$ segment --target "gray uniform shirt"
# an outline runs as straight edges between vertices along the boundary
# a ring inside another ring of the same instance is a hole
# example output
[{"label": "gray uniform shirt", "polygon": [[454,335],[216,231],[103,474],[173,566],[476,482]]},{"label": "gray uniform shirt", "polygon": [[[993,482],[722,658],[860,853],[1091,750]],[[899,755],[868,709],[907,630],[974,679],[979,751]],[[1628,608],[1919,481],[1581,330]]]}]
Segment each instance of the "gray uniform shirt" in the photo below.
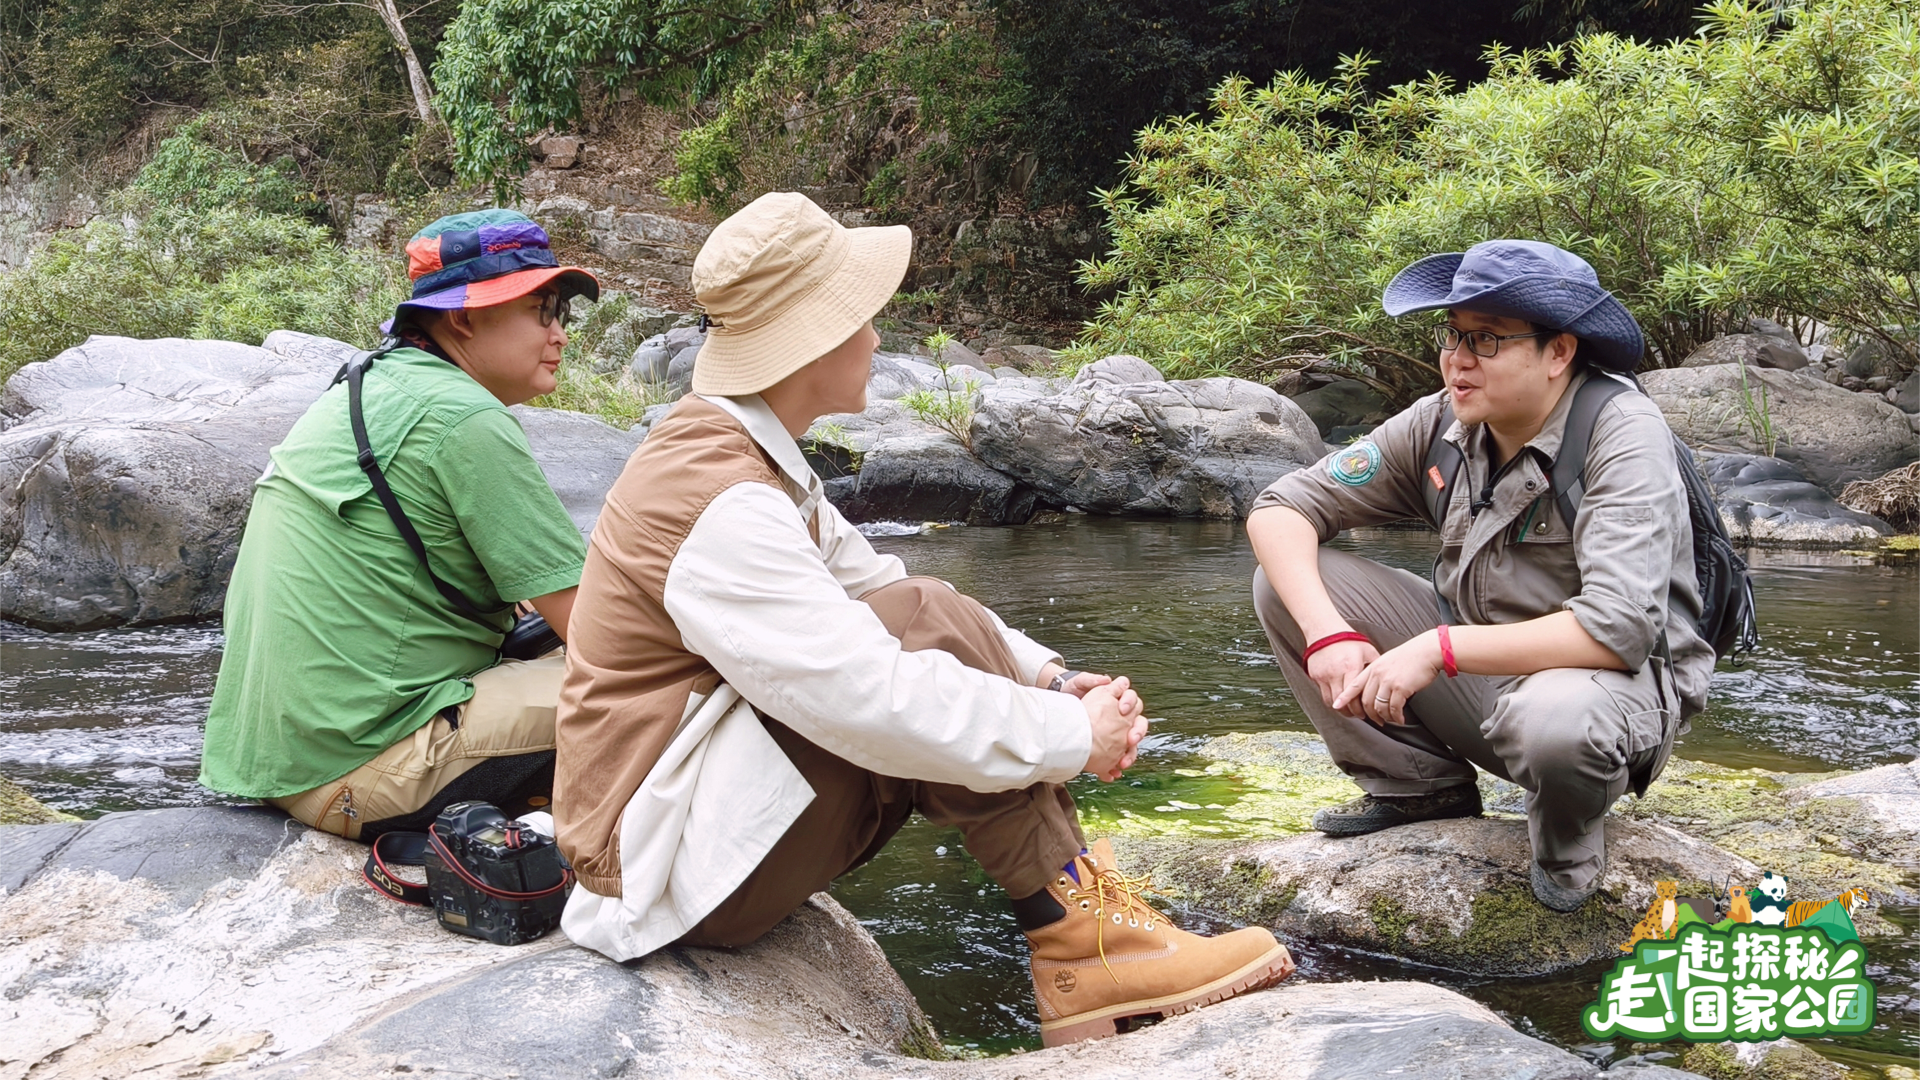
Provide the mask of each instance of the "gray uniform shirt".
[{"label": "gray uniform shirt", "polygon": [[[1446,506],[1434,579],[1461,624],[1512,624],[1568,609],[1591,636],[1636,670],[1645,664],[1665,629],[1684,718],[1703,709],[1715,656],[1694,628],[1700,605],[1687,500],[1666,422],[1656,405],[1637,391],[1613,396],[1596,418],[1584,475],[1586,486],[1573,522],[1563,520],[1550,488],[1550,466],[1560,446],[1575,389],[1590,373],[1574,378],[1540,432],[1495,476],[1490,440],[1482,426],[1455,422],[1440,436],[1460,447],[1466,459],[1456,479],[1441,478],[1454,488]],[[1442,390],[1384,422],[1366,440],[1277,480],[1257,498],[1253,510],[1281,504],[1306,516],[1324,542],[1345,529],[1425,517],[1422,485],[1435,483],[1423,465],[1446,394]],[[1491,475],[1491,502],[1474,514],[1471,504],[1484,499]]]}]

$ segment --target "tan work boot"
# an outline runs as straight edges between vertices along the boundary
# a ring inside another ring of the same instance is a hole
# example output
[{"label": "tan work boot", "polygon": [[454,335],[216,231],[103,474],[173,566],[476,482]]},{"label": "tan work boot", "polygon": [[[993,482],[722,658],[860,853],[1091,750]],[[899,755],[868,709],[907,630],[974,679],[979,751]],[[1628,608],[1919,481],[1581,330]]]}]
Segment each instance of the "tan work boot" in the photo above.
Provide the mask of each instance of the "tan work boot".
[{"label": "tan work boot", "polygon": [[1294,972],[1294,964],[1287,949],[1265,928],[1246,928],[1213,938],[1180,931],[1140,898],[1146,879],[1126,877],[1116,869],[1110,845],[1104,838],[1074,862],[1080,880],[1062,872],[1047,888],[1068,914],[1057,922],[1027,933],[1032,953],[1031,966],[1045,1047],[1116,1035],[1118,1022],[1127,1018],[1181,1013],[1278,982]]}]

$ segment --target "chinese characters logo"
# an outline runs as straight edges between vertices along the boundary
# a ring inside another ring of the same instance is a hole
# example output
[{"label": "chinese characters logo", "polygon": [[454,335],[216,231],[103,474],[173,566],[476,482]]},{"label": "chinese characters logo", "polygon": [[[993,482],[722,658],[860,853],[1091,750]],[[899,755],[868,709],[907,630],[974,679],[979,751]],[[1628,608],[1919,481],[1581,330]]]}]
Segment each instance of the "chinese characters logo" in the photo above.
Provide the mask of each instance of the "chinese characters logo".
[{"label": "chinese characters logo", "polygon": [[1672,941],[1640,941],[1633,956],[1621,959],[1603,979],[1598,1000],[1582,1011],[1582,1026],[1591,1037],[1602,1039],[1622,1035],[1643,1040],[1744,1041],[1862,1032],[1874,1025],[1876,991],[1866,976],[1864,950],[1856,939],[1837,943],[1816,926],[1790,928],[1738,922],[1723,929],[1696,922],[1687,924]]}]

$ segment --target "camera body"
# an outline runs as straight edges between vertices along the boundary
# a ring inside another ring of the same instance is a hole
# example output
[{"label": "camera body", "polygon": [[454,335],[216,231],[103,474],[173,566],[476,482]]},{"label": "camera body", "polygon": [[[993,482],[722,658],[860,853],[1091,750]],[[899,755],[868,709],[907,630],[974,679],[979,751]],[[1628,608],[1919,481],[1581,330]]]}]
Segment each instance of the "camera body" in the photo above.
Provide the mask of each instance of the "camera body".
[{"label": "camera body", "polygon": [[446,806],[431,827],[424,861],[428,888],[439,924],[451,931],[509,946],[537,939],[559,925],[573,878],[554,840],[519,822],[511,821],[496,807],[486,802],[468,801]]}]

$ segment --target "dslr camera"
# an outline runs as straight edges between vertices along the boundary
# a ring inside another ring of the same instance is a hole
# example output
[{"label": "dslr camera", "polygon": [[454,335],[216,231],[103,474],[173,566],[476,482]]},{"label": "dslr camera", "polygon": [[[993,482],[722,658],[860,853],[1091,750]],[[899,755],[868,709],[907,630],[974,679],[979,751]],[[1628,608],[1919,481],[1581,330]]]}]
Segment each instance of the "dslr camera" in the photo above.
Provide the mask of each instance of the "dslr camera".
[{"label": "dslr camera", "polygon": [[429,849],[424,860],[430,897],[441,925],[451,931],[509,946],[534,940],[558,926],[574,877],[554,841],[521,822],[508,820],[502,811],[488,802],[468,801],[453,804],[443,809],[429,830]]}]

